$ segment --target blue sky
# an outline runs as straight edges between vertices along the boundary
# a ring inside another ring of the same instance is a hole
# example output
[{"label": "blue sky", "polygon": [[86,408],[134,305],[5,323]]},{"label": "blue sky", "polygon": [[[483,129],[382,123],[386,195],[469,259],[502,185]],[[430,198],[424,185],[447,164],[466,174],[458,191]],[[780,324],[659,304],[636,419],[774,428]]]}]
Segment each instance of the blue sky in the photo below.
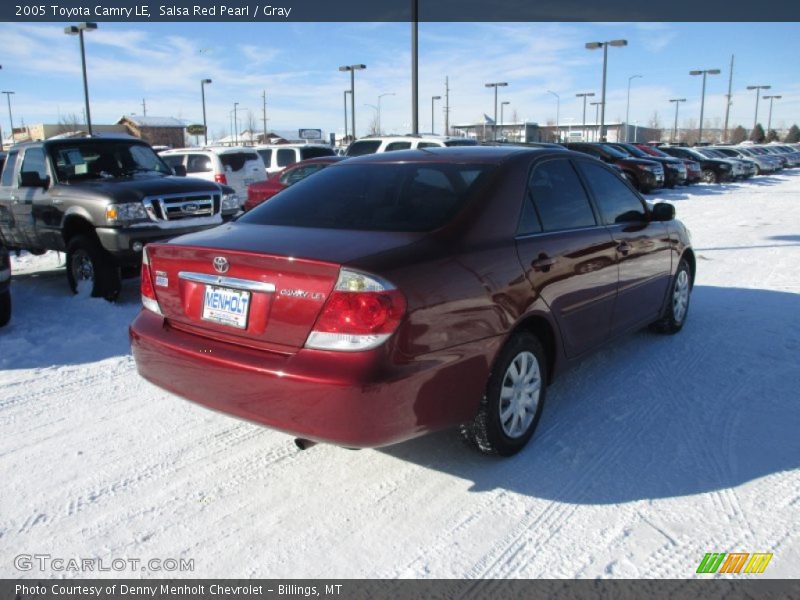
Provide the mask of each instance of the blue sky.
[{"label": "blue sky", "polygon": [[[430,131],[431,95],[444,95],[444,78],[449,75],[451,91],[451,123],[475,122],[483,113],[493,114],[493,94],[483,83],[506,80],[510,86],[500,90],[500,100],[508,100],[506,122],[513,116],[542,123],[556,120],[556,101],[546,90],[561,94],[560,122],[580,123],[582,106],[574,93],[600,92],[602,52],[584,50],[584,42],[624,38],[630,42],[628,48],[610,48],[606,121],[624,118],[628,76],[643,74],[632,82],[630,120],[645,125],[657,111],[663,126],[670,126],[675,112],[668,98],[685,97],[688,101],[680,106],[681,125],[699,117],[700,78],[687,75],[691,69],[721,68],[723,74],[709,78],[706,101],[706,125],[722,124],[730,54],[736,54],[731,123],[752,127],[756,95],[745,86],[767,84],[783,99],[774,102],[773,128],[800,122],[800,70],[797,57],[799,23],[638,23],[522,23],[500,24],[460,23],[424,23],[420,25],[420,130]],[[356,73],[356,104],[358,135],[364,135],[373,116],[378,94],[395,93],[382,99],[382,125],[385,132],[407,132],[410,128],[410,26],[404,23],[103,23],[86,37],[93,122],[114,123],[122,114],[141,113],[141,99],[146,98],[148,115],[171,116],[201,123],[199,80],[208,76],[214,82],[206,88],[210,135],[229,131],[229,113],[237,101],[246,121],[249,108],[260,126],[262,90],[267,89],[269,129],[316,127],[339,133],[343,130],[343,90],[349,88],[349,76],[337,70],[341,64],[366,63],[367,70]],[[12,100],[15,123],[58,122],[60,115],[82,114],[83,96],[77,39],[62,34],[64,24],[0,24],[3,49],[0,89],[16,91]],[[768,102],[760,101],[759,119],[766,127]],[[435,110],[436,130],[442,131],[442,101]],[[0,123],[8,130],[7,108],[0,104]]]}]

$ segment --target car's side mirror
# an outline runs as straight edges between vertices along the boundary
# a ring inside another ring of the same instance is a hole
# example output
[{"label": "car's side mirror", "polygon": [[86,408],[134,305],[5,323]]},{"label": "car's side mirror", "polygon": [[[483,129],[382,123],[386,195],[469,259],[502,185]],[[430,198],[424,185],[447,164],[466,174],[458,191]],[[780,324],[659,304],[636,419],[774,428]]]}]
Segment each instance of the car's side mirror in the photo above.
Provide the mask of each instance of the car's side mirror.
[{"label": "car's side mirror", "polygon": [[177,165],[175,165],[172,169],[174,175],[184,177],[187,175],[187,171],[185,166],[181,164]]},{"label": "car's side mirror", "polygon": [[20,172],[19,185],[21,187],[45,188],[49,187],[50,180],[49,176],[42,178],[37,172],[29,171],[24,171]]},{"label": "car's side mirror", "polygon": [[673,220],[675,217],[675,207],[669,203],[661,202],[654,205],[652,211],[652,217],[654,221],[664,222]]}]

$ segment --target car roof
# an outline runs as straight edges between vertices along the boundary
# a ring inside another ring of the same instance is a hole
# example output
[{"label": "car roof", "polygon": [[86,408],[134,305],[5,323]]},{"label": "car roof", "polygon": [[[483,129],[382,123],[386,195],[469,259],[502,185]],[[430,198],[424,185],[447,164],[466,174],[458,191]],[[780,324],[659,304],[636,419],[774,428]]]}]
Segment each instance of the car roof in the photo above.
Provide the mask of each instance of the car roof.
[{"label": "car roof", "polygon": [[290,143],[286,144],[258,144],[251,147],[254,149],[293,149],[312,147],[323,148],[333,148],[329,145],[324,143]]},{"label": "car roof", "polygon": [[208,147],[184,148],[172,149],[161,152],[160,155],[170,155],[207,152],[219,155],[224,154],[246,152],[255,152],[252,147],[239,146],[227,147],[218,147],[210,146]]},{"label": "car roof", "polygon": [[563,155],[565,151],[546,148],[530,148],[518,146],[457,146],[453,147],[432,147],[421,149],[376,153],[355,157],[348,157],[347,164],[375,163],[425,162],[438,163],[446,162],[461,163],[482,163],[499,164],[509,158],[524,154],[535,155],[550,155],[554,154]]}]

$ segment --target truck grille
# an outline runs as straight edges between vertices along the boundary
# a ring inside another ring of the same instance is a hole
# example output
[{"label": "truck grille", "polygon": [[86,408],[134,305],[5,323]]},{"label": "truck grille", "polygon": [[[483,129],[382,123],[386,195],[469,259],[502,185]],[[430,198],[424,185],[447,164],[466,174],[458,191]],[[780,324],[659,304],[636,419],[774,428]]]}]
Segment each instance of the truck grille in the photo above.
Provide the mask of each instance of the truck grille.
[{"label": "truck grille", "polygon": [[179,194],[147,197],[142,201],[152,221],[175,221],[180,219],[212,216],[219,213],[221,201],[220,194],[214,193],[203,192],[195,194]]}]

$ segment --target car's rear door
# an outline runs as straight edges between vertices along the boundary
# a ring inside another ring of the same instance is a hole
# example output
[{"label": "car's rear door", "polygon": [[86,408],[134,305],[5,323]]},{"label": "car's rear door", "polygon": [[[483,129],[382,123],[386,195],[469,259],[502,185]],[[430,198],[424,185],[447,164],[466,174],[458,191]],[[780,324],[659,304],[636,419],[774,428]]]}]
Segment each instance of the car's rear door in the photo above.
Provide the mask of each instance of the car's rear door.
[{"label": "car's rear door", "polygon": [[599,223],[582,182],[568,157],[547,159],[536,164],[530,174],[520,227],[516,242],[518,256],[535,293],[541,296],[549,306],[558,324],[567,356],[573,357],[592,349],[607,339],[610,332],[612,314],[618,281],[615,245],[607,228]]},{"label": "car's rear door", "polygon": [[224,170],[227,184],[235,189],[240,198],[245,198],[247,194],[247,186],[258,181],[262,181],[266,179],[266,175],[262,158],[255,151],[249,150],[244,150],[240,151],[220,153],[219,158]]},{"label": "car's rear door", "polygon": [[666,223],[650,220],[645,201],[614,173],[595,161],[578,160],[577,163],[598,210],[602,223],[606,226],[614,241],[615,259],[618,263],[619,283],[612,321],[613,331],[618,332],[655,320],[659,315],[670,279],[671,265],[671,246]]}]

